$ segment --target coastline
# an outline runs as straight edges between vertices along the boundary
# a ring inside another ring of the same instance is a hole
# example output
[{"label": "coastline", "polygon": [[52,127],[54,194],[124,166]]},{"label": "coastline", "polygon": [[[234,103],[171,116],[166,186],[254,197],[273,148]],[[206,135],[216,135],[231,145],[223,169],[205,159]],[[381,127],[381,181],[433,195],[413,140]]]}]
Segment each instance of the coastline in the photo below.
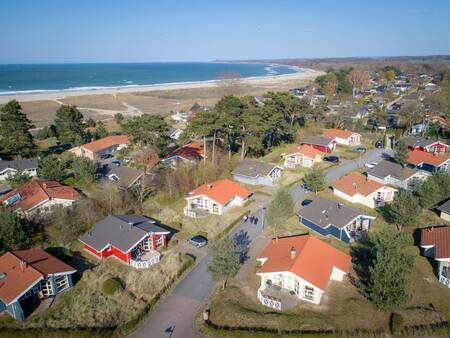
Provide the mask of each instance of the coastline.
[{"label": "coastline", "polygon": [[[183,89],[206,88],[215,87],[220,80],[209,80],[205,81],[198,81],[143,85],[112,87],[106,87],[66,90],[43,91],[23,93],[19,93],[0,95],[0,105],[14,99],[24,102],[50,100],[51,101],[77,96],[96,95],[108,94],[112,95],[124,93],[132,93]],[[306,80],[311,79],[321,74],[321,72],[311,69],[292,66],[292,68],[297,68],[298,72],[287,74],[249,77],[240,79],[243,84],[248,84],[252,85],[276,83],[282,80]]]}]

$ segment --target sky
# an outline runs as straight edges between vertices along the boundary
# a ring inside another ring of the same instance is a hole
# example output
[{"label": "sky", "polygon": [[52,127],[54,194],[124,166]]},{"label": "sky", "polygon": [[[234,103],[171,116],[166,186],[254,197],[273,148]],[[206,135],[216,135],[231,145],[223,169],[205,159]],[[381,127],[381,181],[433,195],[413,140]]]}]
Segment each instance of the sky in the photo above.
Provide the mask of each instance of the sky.
[{"label": "sky", "polygon": [[95,62],[150,62],[301,58],[422,55],[450,54],[450,1],[444,0],[394,0],[388,1],[312,0],[231,0],[225,1],[205,0],[11,0],[0,0],[0,63],[72,63]]}]

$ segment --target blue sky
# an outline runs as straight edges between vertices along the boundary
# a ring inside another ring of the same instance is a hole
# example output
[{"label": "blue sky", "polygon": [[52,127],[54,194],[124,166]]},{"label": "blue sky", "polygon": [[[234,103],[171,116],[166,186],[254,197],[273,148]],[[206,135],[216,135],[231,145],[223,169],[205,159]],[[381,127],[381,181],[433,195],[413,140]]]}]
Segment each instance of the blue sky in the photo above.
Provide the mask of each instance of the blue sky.
[{"label": "blue sky", "polygon": [[450,1],[442,0],[377,1],[273,0],[208,1],[198,0],[45,0],[0,0],[0,63],[110,62],[183,61],[205,61],[219,59],[245,59],[311,57],[375,56],[450,54]]}]

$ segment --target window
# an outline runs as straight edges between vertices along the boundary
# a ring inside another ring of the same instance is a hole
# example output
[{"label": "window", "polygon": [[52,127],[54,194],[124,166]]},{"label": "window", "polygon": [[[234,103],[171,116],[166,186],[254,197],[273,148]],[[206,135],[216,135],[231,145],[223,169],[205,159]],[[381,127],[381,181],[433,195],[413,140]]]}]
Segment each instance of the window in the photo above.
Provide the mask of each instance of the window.
[{"label": "window", "polygon": [[41,290],[44,296],[47,297],[54,294],[53,292],[53,288],[51,282],[51,280],[46,280],[48,281],[42,281],[41,284]]},{"label": "window", "polygon": [[294,288],[294,292],[298,295],[299,295],[300,285],[299,281],[296,279],[295,281]]},{"label": "window", "polygon": [[66,275],[62,276],[56,277],[55,281],[56,283],[57,292],[59,292],[67,288],[68,287],[68,283],[67,276]]},{"label": "window", "polygon": [[314,298],[314,288],[309,286],[306,286],[305,284],[304,291],[304,298],[309,300],[313,300]]}]

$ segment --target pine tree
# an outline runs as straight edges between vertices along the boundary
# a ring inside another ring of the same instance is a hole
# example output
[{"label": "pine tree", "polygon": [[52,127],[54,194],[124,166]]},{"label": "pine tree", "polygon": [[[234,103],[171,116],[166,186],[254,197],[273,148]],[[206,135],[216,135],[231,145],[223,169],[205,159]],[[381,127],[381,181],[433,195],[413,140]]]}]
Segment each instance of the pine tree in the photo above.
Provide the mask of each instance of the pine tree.
[{"label": "pine tree", "polygon": [[327,184],[325,180],[325,176],[324,172],[315,166],[305,175],[304,180],[308,188],[315,192],[317,195],[317,192],[324,190],[327,186]]},{"label": "pine tree", "polygon": [[33,142],[33,137],[29,131],[33,126],[31,122],[22,111],[22,106],[15,100],[10,101],[0,109],[0,151],[9,156],[27,156],[31,155],[36,147]]},{"label": "pine tree", "polygon": [[270,205],[268,209],[268,223],[273,227],[274,233],[274,237],[278,236],[277,235],[277,229],[285,224],[289,218],[293,215],[294,203],[291,193],[286,189],[284,189],[279,191]]},{"label": "pine tree", "polygon": [[404,226],[413,226],[417,225],[418,220],[421,214],[422,210],[420,206],[419,201],[413,194],[411,191],[401,190],[395,194],[394,199],[391,205],[389,206],[392,218],[394,222],[400,230]]},{"label": "pine tree", "polygon": [[9,250],[15,250],[24,249],[29,243],[29,227],[25,219],[21,218],[17,214],[13,212],[8,210],[0,209],[0,253]]},{"label": "pine tree", "polygon": [[414,269],[415,260],[413,256],[405,252],[405,248],[410,244],[409,235],[405,233],[400,232],[389,226],[385,226],[379,232],[369,233],[366,244],[369,254],[368,277],[366,283],[361,285],[364,293],[369,300],[380,310],[389,310],[402,305],[409,299],[409,287],[411,274]]},{"label": "pine tree", "polygon": [[239,248],[234,241],[230,237],[226,237],[210,247],[209,252],[212,257],[210,262],[207,267],[208,272],[210,273],[214,281],[222,281],[222,288],[225,289],[228,280],[236,275],[241,265],[240,254]]},{"label": "pine tree", "polygon": [[397,144],[394,156],[394,159],[397,163],[402,165],[407,163],[408,161],[408,149],[404,140],[399,140]]},{"label": "pine tree", "polygon": [[48,180],[53,180],[61,182],[66,178],[65,165],[61,159],[54,155],[46,157],[40,161],[39,165],[38,176],[43,179]]},{"label": "pine tree", "polygon": [[31,177],[25,172],[19,171],[18,171],[12,176],[7,178],[7,181],[9,185],[13,188],[16,188],[22,185],[28,181],[29,181]]},{"label": "pine tree", "polygon": [[83,116],[81,112],[74,106],[68,105],[63,105],[56,111],[55,124],[57,134],[57,138],[60,144],[78,145],[82,144],[86,141],[85,126],[83,122]]}]

